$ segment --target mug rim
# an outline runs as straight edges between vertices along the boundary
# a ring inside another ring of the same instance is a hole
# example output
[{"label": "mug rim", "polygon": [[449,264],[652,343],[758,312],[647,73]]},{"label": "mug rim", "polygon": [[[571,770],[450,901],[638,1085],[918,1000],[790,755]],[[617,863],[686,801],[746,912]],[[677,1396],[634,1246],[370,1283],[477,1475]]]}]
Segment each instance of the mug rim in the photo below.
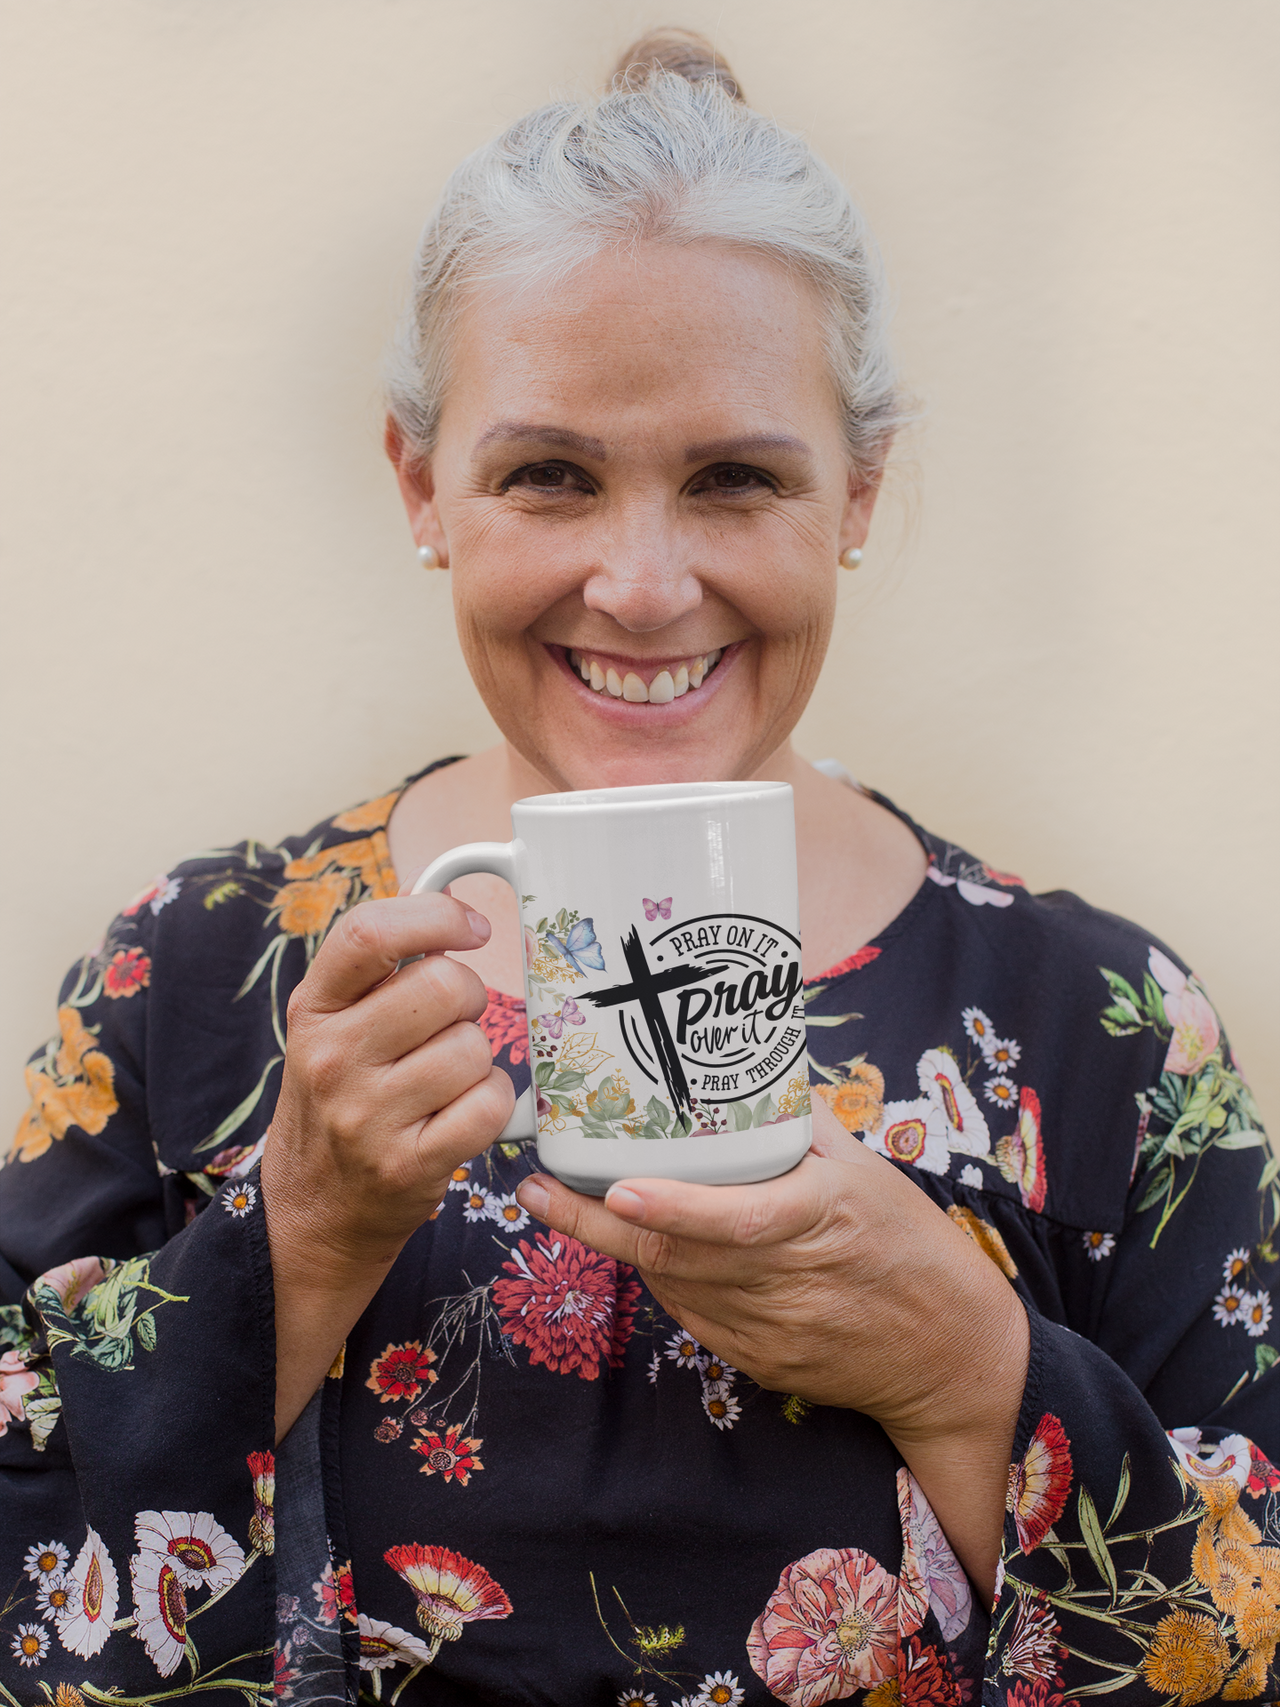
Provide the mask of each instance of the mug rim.
[{"label": "mug rim", "polygon": [[557,814],[566,811],[632,810],[717,804],[771,798],[792,793],[791,785],[780,781],[760,780],[744,780],[638,785],[555,793],[526,797],[513,803],[512,812]]}]

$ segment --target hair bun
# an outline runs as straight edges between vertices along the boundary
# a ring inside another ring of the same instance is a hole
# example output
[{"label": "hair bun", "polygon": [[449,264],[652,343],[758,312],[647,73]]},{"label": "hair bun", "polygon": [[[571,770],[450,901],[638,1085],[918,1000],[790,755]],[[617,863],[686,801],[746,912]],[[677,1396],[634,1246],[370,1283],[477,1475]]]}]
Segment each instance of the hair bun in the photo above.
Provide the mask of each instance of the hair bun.
[{"label": "hair bun", "polygon": [[613,87],[636,87],[657,70],[677,75],[692,83],[708,80],[716,81],[732,99],[744,102],[743,92],[731,69],[707,39],[696,32],[672,27],[651,31],[632,44],[620,57],[615,66],[610,80]]}]

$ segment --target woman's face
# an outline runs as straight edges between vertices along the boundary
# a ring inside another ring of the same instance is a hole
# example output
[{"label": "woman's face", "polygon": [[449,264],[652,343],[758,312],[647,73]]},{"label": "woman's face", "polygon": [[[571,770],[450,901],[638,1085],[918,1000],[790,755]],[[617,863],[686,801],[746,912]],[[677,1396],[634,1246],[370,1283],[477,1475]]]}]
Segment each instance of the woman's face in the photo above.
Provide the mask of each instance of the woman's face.
[{"label": "woman's face", "polygon": [[629,256],[602,256],[563,287],[487,294],[469,304],[460,323],[437,447],[427,467],[397,463],[416,540],[436,547],[452,571],[456,620],[468,666],[494,719],[517,751],[557,788],[745,777],[757,772],[785,741],[809,698],[831,633],[839,552],[865,538],[875,491],[854,481],[825,357],[818,304],[809,287],[766,258],[710,244],[679,248],[650,242]]}]

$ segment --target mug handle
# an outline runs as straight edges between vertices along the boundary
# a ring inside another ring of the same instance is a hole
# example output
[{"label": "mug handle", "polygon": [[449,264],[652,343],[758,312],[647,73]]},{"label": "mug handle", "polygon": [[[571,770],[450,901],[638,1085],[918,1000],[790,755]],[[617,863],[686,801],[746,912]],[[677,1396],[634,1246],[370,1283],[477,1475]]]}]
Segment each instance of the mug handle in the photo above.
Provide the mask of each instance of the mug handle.
[{"label": "mug handle", "polygon": [[[410,894],[439,893],[457,878],[474,873],[492,874],[504,879],[519,897],[513,843],[477,842],[459,846],[441,855],[424,870],[412,886]],[[498,1137],[498,1141],[511,1141],[536,1137],[536,1109],[532,1087],[518,1097],[511,1117]]]}]

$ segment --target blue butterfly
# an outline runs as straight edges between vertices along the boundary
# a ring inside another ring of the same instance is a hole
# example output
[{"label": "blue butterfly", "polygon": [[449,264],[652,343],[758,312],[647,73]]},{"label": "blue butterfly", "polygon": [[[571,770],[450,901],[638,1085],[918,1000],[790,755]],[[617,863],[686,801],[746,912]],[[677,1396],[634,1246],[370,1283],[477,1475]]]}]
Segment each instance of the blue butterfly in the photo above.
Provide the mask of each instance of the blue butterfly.
[{"label": "blue butterfly", "polygon": [[584,974],[586,969],[606,970],[601,947],[596,937],[592,917],[580,920],[570,928],[564,940],[551,931],[545,933],[546,940],[579,974]]}]

